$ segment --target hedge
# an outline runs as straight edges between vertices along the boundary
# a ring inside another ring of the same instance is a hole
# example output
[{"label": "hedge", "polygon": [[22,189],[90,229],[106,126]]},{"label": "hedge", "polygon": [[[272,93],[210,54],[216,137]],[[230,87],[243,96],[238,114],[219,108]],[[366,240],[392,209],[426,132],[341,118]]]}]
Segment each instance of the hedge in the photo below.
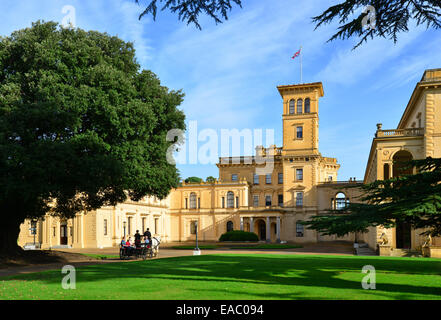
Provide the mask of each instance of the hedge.
[{"label": "hedge", "polygon": [[241,231],[235,230],[237,231],[232,231],[222,234],[219,240],[220,242],[229,241],[250,241],[255,242],[259,241],[257,234],[249,232]]}]

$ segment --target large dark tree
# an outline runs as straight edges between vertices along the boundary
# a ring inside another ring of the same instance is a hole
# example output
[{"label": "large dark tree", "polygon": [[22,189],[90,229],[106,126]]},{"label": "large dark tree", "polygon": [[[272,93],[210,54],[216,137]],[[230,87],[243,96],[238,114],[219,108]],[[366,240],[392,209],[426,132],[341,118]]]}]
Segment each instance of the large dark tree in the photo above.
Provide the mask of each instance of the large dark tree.
[{"label": "large dark tree", "polygon": [[[409,23],[414,22],[418,25],[426,25],[427,28],[439,29],[441,26],[441,0],[346,0],[327,9],[320,15],[313,18],[317,28],[324,24],[330,23],[336,19],[339,23],[338,32],[333,35],[328,41],[332,41],[339,38],[344,40],[353,37],[359,37],[360,40],[355,47],[359,46],[364,42],[375,37],[380,37],[392,39],[397,42],[399,33],[409,31]],[[369,5],[375,10],[366,10]],[[359,11],[358,15],[354,16],[355,11]]]},{"label": "large dark tree", "polygon": [[[331,37],[329,41],[337,39],[347,39],[358,36],[360,40],[355,47],[372,38],[379,37],[390,38],[396,43],[399,33],[408,31],[410,22],[414,21],[417,25],[424,24],[429,28],[437,29],[441,27],[441,0],[345,0],[330,7],[321,14],[311,19],[317,28],[335,20],[339,22],[338,32]],[[140,14],[139,19],[151,13],[155,20],[158,9],[158,4],[162,4],[161,10],[168,10],[178,14],[179,20],[184,21],[188,24],[193,23],[201,30],[198,17],[201,13],[210,16],[218,23],[228,19],[228,13],[234,5],[242,6],[242,0],[145,0],[148,4],[144,11]],[[366,10],[369,5],[375,10]],[[140,4],[140,0],[134,0]]]},{"label": "large dark tree", "polygon": [[8,37],[0,38],[0,254],[18,252],[17,239],[20,224],[27,218],[40,218],[48,212],[62,217],[71,218],[77,213],[96,209],[106,205],[114,205],[130,198],[137,201],[150,194],[164,199],[172,188],[178,186],[179,176],[176,167],[167,162],[166,153],[171,143],[166,141],[166,134],[171,129],[185,129],[184,114],[176,108],[182,103],[183,95],[180,91],[169,91],[152,72],[141,69],[136,60],[133,45],[110,35],[97,32],[62,28],[52,22],[45,23],[37,22],[30,28],[14,32]]},{"label": "large dark tree", "polygon": [[331,211],[327,214],[313,217],[312,220],[304,222],[305,225],[326,235],[334,235],[343,236],[352,232],[368,232],[368,227],[375,226],[395,227],[397,223],[407,223],[416,229],[425,229],[424,235],[441,236],[441,159],[428,158],[424,160],[414,160],[409,164],[416,167],[417,173],[412,175],[406,175],[387,180],[381,180],[361,186],[362,194],[358,201],[350,204],[345,210],[337,211]]},{"label": "large dark tree", "polygon": [[[153,18],[156,19],[158,8],[158,3],[162,4],[161,10],[165,10],[167,9],[174,13],[177,13],[179,20],[187,22],[187,24],[193,23],[197,28],[202,29],[197,19],[201,13],[210,16],[217,24],[222,23],[222,19],[228,20],[228,12],[232,9],[232,5],[236,4],[242,7],[241,0],[148,0],[149,3],[144,11],[139,16],[140,20],[144,15],[152,14]],[[137,4],[141,0],[135,0]]]}]

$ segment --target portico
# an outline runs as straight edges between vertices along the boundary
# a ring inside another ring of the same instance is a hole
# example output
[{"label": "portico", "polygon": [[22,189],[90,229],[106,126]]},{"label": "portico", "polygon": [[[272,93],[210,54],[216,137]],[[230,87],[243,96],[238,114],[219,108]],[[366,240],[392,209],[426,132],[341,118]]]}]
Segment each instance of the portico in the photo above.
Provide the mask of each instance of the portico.
[{"label": "portico", "polygon": [[[269,213],[271,214],[249,215],[240,215],[240,230],[243,231],[253,232],[256,233],[261,241],[265,241],[268,243],[274,242],[281,243],[281,224],[282,214],[278,213]],[[244,227],[247,226],[248,228]]]}]

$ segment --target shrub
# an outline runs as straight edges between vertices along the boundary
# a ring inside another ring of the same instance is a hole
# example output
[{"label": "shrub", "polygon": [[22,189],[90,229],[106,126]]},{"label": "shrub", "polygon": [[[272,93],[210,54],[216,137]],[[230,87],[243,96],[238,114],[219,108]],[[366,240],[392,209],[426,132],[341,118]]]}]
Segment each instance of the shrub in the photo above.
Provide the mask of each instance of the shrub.
[{"label": "shrub", "polygon": [[237,231],[232,231],[222,234],[219,240],[220,242],[227,241],[251,241],[255,242],[259,241],[257,234],[249,232],[241,231],[239,231],[235,230]]}]

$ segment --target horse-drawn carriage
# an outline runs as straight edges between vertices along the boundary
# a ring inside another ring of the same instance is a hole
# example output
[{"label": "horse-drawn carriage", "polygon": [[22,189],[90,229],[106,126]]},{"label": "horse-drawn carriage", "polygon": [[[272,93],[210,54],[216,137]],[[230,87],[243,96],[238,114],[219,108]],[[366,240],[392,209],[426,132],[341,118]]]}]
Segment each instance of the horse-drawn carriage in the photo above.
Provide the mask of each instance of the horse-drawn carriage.
[{"label": "horse-drawn carriage", "polygon": [[137,245],[133,246],[126,246],[120,245],[120,260],[126,260],[132,258],[145,260],[149,258],[157,257],[159,252],[160,238],[153,237],[151,243],[146,243],[142,242]]}]

